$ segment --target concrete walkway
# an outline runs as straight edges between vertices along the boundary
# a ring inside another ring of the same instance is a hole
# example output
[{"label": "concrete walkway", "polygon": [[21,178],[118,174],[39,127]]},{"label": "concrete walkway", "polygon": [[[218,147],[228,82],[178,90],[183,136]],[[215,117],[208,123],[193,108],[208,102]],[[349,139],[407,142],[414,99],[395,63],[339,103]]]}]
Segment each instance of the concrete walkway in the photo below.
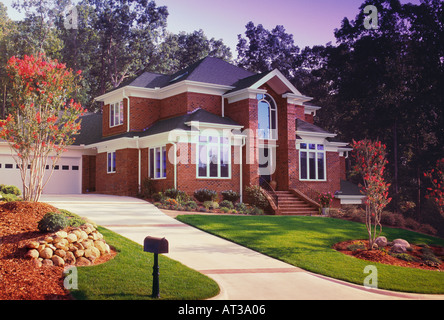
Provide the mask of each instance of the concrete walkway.
[{"label": "concrete walkway", "polygon": [[[366,289],[362,286],[351,284],[311,273],[209,234],[182,223],[168,216],[148,202],[135,198],[104,195],[43,195],[41,201],[89,218],[98,224],[141,244],[146,236],[165,237],[169,242],[169,253],[165,255],[214,279],[219,285],[221,290],[220,294],[212,299],[227,300],[299,300],[336,299],[359,300],[386,299],[444,299],[444,295],[423,295],[399,293],[374,289]],[[368,275],[363,273],[363,280]]]}]

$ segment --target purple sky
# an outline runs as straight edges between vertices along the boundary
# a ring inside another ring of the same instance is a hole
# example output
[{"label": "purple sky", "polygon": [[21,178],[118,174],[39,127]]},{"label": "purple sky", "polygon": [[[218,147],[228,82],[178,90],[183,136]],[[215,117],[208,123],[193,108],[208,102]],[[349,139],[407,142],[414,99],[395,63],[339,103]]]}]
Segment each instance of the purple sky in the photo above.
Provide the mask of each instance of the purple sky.
[{"label": "purple sky", "polygon": [[[173,32],[185,31],[190,32],[194,30],[202,29],[209,38],[223,39],[225,44],[229,45],[232,49],[233,55],[237,56],[235,49],[238,34],[244,35],[246,25],[250,20],[256,25],[261,24],[267,29],[271,30],[277,25],[283,25],[288,33],[292,33],[296,45],[301,48],[318,44],[323,45],[330,41],[335,45],[334,29],[339,28],[344,17],[351,19],[355,18],[361,5],[365,0],[342,0],[338,1],[328,0],[193,0],[156,0],[157,5],[167,5],[170,15],[168,19],[168,29]],[[401,3],[412,3],[419,4],[419,0],[401,0]]]},{"label": "purple sky", "polygon": [[[364,0],[342,0],[338,1],[330,0],[156,0],[157,6],[166,5],[170,14],[168,18],[168,30],[175,33],[182,31],[190,32],[201,29],[210,38],[223,39],[224,43],[232,48],[233,57],[237,56],[236,48],[238,34],[244,34],[246,24],[251,20],[255,25],[260,24],[270,30],[277,25],[283,25],[288,33],[293,34],[295,43],[301,48],[318,44],[324,45],[331,40],[334,45],[335,39],[333,34],[334,28],[339,28],[343,17],[354,19],[358,12],[360,6]],[[11,6],[12,0],[1,0],[8,8],[8,14],[13,20],[18,18]],[[420,0],[401,0],[402,3],[413,3],[418,4]]]}]

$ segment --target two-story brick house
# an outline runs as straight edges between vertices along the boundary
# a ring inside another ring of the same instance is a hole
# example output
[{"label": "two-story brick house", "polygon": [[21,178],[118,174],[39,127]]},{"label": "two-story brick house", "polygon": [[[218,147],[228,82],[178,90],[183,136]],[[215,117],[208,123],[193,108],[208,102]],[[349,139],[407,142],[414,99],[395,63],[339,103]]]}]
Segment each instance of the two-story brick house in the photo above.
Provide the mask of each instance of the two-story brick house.
[{"label": "two-story brick house", "polygon": [[275,189],[281,191],[301,191],[308,195],[311,190],[337,192],[339,198],[336,202],[353,202],[353,195],[341,192],[341,180],[345,180],[345,159],[351,149],[346,143],[335,141],[334,135],[313,124],[313,117],[320,108],[307,103],[313,98],[303,96],[277,69],[267,73],[255,74],[216,58],[208,57],[172,75],[164,75],[146,72],[118,88],[95,99],[104,103],[103,115],[90,115],[83,117],[83,127],[77,143],[90,152],[82,158],[82,191],[127,195],[137,194],[143,180],[148,177],[152,179],[156,189],[161,190],[174,187],[192,194],[197,189],[205,187],[219,192],[231,189],[242,194],[246,186],[266,181],[276,185]]}]

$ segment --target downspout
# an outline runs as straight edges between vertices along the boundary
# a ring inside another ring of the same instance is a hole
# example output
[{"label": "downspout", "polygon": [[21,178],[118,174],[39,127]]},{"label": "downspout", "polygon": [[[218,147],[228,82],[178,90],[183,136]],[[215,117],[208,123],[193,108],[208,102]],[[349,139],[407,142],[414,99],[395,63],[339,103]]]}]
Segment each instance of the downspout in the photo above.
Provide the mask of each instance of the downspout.
[{"label": "downspout", "polygon": [[242,137],[242,142],[240,146],[240,201],[242,204],[243,200],[243,166],[242,161],[243,157],[242,150],[246,143],[245,137]]},{"label": "downspout", "polygon": [[136,147],[138,151],[138,189],[139,195],[141,192],[141,150],[139,144],[139,138],[140,137],[136,136],[133,138],[136,139]]},{"label": "downspout", "polygon": [[127,99],[127,132],[131,131],[130,130],[130,100],[128,96],[126,96],[125,92],[125,88],[123,88],[123,99]]},{"label": "downspout", "polygon": [[223,95],[221,96],[222,102],[221,101],[222,110],[222,117],[224,117],[224,96]]},{"label": "downspout", "polygon": [[168,139],[169,142],[173,145],[174,151],[174,164],[174,189],[177,189],[177,141],[175,141]]}]

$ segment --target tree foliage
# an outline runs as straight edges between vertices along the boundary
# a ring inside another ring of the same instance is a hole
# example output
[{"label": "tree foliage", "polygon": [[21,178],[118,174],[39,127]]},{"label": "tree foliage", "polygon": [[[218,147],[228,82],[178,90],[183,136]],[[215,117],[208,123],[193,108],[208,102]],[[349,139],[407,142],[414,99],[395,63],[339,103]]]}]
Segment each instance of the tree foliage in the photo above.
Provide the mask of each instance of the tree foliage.
[{"label": "tree foliage", "polygon": [[[13,57],[9,60],[7,68],[8,74],[12,83],[12,104],[15,111],[4,120],[0,120],[0,138],[5,139],[16,154],[14,158],[19,168],[23,186],[23,198],[27,201],[38,201],[43,189],[50,178],[56,164],[65,148],[74,142],[74,135],[80,131],[80,123],[78,119],[85,111],[79,104],[70,99],[78,88],[77,84],[80,77],[80,71],[75,73],[65,65],[55,60],[48,59],[42,54],[37,57],[31,56],[26,56],[22,59]],[[45,179],[45,171],[51,157],[52,165],[49,176]]]},{"label": "tree foliage", "polygon": [[388,162],[386,159],[386,146],[379,141],[376,142],[366,139],[358,141],[353,141],[353,156],[356,163],[353,170],[361,176],[363,181],[362,188],[362,192],[365,196],[366,216],[365,221],[369,239],[369,249],[372,249],[376,239],[380,234],[382,230],[381,220],[383,210],[392,199],[388,196],[388,189],[390,184],[385,181],[384,176],[385,166]]}]

